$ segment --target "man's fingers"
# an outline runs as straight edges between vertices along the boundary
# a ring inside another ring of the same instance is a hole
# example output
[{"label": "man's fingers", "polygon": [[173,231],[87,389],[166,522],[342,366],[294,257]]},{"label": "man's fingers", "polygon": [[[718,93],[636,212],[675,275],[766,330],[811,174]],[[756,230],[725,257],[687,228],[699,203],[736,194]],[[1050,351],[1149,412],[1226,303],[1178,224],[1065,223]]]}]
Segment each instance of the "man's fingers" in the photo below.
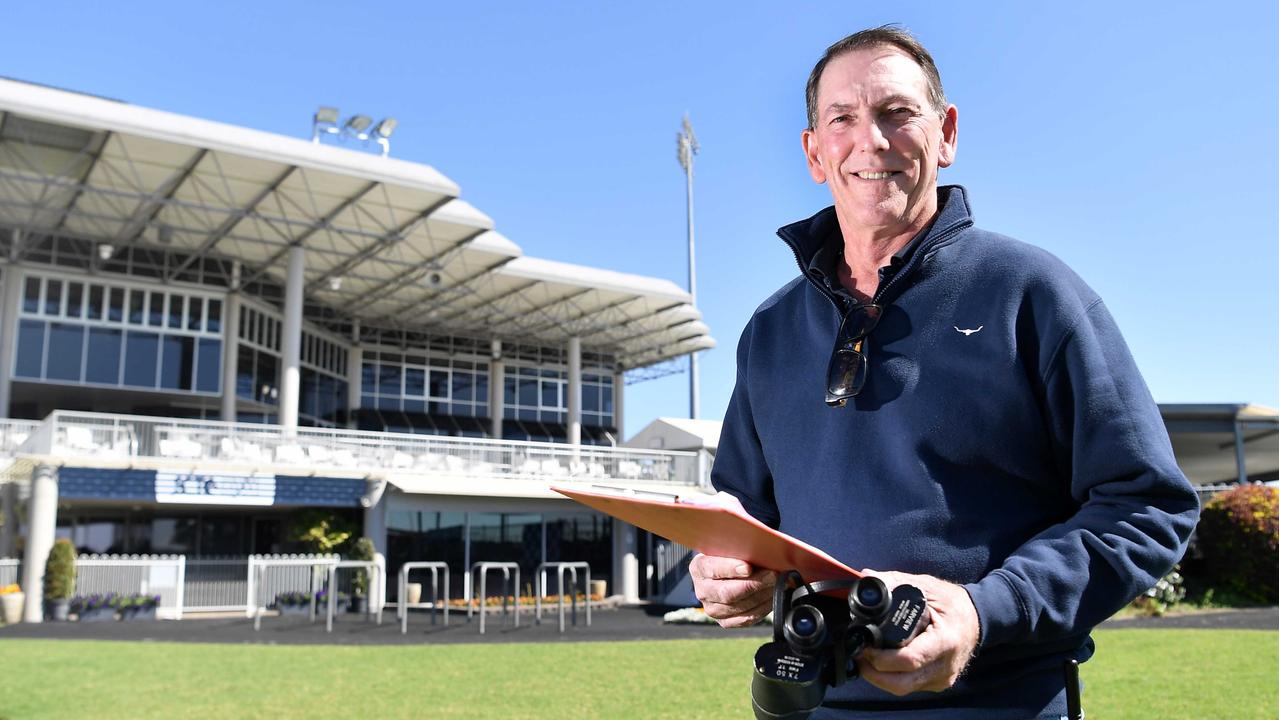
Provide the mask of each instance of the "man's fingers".
[{"label": "man's fingers", "polygon": [[697,554],[690,563],[690,571],[695,578],[716,579],[732,579],[745,578],[751,575],[754,570],[749,564],[739,559],[710,556]]},{"label": "man's fingers", "polygon": [[945,649],[936,633],[930,633],[927,629],[905,647],[897,649],[884,649],[868,648],[863,651],[863,658],[874,668],[879,671],[897,673],[913,672],[922,669],[942,656]]},{"label": "man's fingers", "polygon": [[771,574],[765,573],[740,580],[717,580],[695,583],[695,594],[704,604],[708,602],[739,607],[752,607],[766,600],[771,602],[774,584]]},{"label": "man's fingers", "polygon": [[858,661],[860,677],[871,684],[897,696],[903,696],[920,689],[920,685],[923,681],[921,672],[902,673],[896,672],[882,672],[863,660]]},{"label": "man's fingers", "polygon": [[761,603],[743,610],[733,607],[714,604],[704,604],[703,608],[708,616],[716,620],[722,627],[730,628],[750,626],[757,623],[771,611],[771,597],[769,601]]}]

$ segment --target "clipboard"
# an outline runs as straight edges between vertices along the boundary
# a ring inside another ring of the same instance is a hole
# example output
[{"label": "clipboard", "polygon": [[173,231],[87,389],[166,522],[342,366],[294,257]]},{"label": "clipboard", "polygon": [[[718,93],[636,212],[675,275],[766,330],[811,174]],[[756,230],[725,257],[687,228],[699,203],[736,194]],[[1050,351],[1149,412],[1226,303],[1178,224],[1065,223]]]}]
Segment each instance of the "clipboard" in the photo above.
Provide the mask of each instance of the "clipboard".
[{"label": "clipboard", "polygon": [[797,570],[808,581],[859,579],[861,574],[818,548],[767,526],[746,512],[733,497],[729,503],[719,496],[681,495],[598,486],[585,489],[551,485],[551,489],[591,508],[708,555],[742,559],[757,567],[776,571]]}]

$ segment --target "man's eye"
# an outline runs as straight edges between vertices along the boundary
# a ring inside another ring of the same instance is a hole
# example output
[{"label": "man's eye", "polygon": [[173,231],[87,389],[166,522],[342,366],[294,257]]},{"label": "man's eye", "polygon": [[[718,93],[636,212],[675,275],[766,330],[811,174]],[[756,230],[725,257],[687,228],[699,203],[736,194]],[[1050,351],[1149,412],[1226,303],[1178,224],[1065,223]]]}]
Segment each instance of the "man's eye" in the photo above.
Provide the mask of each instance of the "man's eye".
[{"label": "man's eye", "polygon": [[833,117],[830,121],[831,124],[843,123],[848,121],[849,117],[848,115],[840,115]]}]

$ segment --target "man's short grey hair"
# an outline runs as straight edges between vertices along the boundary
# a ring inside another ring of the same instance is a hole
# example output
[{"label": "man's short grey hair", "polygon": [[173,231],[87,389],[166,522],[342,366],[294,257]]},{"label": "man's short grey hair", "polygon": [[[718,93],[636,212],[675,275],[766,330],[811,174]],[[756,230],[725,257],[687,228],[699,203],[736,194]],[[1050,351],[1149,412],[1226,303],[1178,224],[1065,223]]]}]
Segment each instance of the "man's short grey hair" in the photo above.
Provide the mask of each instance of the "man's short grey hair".
[{"label": "man's short grey hair", "polygon": [[928,83],[929,102],[940,117],[944,116],[947,105],[939,72],[930,53],[909,31],[894,25],[886,25],[863,30],[848,36],[830,46],[814,67],[809,77],[806,88],[807,119],[809,130],[817,125],[817,88],[822,75],[829,62],[845,54],[868,47],[887,46],[899,49],[916,62],[924,73]]}]

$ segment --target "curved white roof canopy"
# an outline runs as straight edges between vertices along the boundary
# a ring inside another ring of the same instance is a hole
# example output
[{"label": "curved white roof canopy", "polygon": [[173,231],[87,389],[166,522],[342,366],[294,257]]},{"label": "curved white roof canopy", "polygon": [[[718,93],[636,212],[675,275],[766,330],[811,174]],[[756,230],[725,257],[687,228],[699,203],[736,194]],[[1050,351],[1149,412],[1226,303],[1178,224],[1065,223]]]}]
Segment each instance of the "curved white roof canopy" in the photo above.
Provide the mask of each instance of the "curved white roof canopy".
[{"label": "curved white roof canopy", "polygon": [[0,226],[36,235],[60,235],[116,247],[153,247],[186,257],[167,271],[169,280],[207,256],[241,261],[245,284],[265,277],[282,286],[288,247],[299,243],[307,248],[307,302],[330,307],[339,319],[359,320],[367,326],[555,345],[577,335],[589,351],[614,353],[624,367],[641,367],[715,345],[687,293],[669,281],[525,257],[517,245],[496,232],[491,218],[459,198],[459,186],[429,166],[204,120],[0,78]]}]

